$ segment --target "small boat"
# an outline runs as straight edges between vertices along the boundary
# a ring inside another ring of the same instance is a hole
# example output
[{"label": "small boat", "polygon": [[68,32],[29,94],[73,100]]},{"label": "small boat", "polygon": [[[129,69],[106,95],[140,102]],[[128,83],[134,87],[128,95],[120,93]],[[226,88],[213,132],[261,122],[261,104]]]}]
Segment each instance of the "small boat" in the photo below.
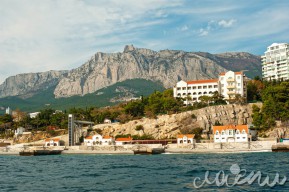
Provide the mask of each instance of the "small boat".
[{"label": "small boat", "polygon": [[31,151],[23,151],[19,152],[19,155],[22,156],[34,156],[49,155],[60,155],[62,151],[63,150],[35,150]]},{"label": "small boat", "polygon": [[148,148],[144,150],[139,149],[135,150],[133,150],[134,154],[148,155],[151,154],[159,154],[164,153],[164,148]]}]

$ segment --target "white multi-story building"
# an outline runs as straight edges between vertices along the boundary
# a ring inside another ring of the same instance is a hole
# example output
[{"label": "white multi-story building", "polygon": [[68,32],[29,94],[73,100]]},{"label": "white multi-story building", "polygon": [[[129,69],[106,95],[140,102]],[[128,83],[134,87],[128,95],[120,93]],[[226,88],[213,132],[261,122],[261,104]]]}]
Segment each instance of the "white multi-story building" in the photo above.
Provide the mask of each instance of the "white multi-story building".
[{"label": "white multi-story building", "polygon": [[289,78],[289,44],[287,43],[273,43],[273,44],[268,47],[266,52],[265,50],[265,54],[266,55],[262,56],[262,78],[265,80],[288,80]]},{"label": "white multi-story building", "polygon": [[182,81],[184,80],[179,81],[173,89],[174,93],[174,97],[184,98],[184,104],[189,104],[195,102],[199,102],[201,96],[212,96],[216,91],[220,94],[224,96],[224,99],[233,99],[238,93],[241,96],[246,98],[247,94],[246,85],[246,78],[243,72],[238,72],[228,71],[228,72],[220,74],[218,79],[194,80],[196,81]]},{"label": "white multi-story building", "polygon": [[215,143],[228,142],[247,142],[249,133],[248,126],[246,125],[227,125],[225,126],[213,126],[214,141]]},{"label": "white multi-story building", "polygon": [[221,73],[219,76],[219,85],[218,92],[222,95],[223,95],[225,100],[233,99],[238,94],[243,97],[245,98],[247,97],[247,93],[246,78],[243,72],[237,72],[229,71],[225,73]]},{"label": "white multi-story building", "polygon": [[[176,97],[187,98],[187,100],[184,101],[184,104],[188,104],[192,102],[198,102],[200,101],[199,97],[204,96],[210,96],[216,91],[218,91],[218,79],[207,79],[209,80],[204,80],[186,81],[188,82],[183,81],[179,81],[173,89],[174,91],[174,97]],[[189,98],[190,96],[191,100]]]}]

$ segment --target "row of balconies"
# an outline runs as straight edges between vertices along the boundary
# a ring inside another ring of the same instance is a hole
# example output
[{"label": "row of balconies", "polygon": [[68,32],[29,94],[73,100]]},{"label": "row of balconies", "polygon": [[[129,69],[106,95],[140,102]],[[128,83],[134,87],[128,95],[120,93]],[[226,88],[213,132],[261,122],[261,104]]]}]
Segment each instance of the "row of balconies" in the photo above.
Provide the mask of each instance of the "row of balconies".
[{"label": "row of balconies", "polygon": [[206,86],[199,86],[185,87],[177,87],[177,90],[190,90],[205,89],[211,89],[218,88],[218,85],[210,85]]}]

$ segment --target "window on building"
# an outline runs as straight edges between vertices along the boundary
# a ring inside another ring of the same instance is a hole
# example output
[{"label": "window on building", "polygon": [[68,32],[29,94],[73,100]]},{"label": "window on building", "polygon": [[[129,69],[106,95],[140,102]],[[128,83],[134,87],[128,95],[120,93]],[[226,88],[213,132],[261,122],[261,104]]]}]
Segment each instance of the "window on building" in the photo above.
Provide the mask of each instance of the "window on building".
[{"label": "window on building", "polygon": [[244,129],[242,132],[242,134],[245,134],[246,133]]},{"label": "window on building", "polygon": [[193,92],[193,95],[196,95],[196,92]]},{"label": "window on building", "polygon": [[181,94],[184,95],[186,95],[186,93]]},{"label": "window on building", "polygon": [[219,135],[219,131],[216,131],[216,135]]},{"label": "window on building", "polygon": [[207,89],[207,86],[203,86],[203,89]]},{"label": "window on building", "polygon": [[236,134],[240,134],[240,131],[238,130],[237,129]]},{"label": "window on building", "polygon": [[241,86],[240,82],[239,84],[238,82],[238,86]]},{"label": "window on building", "polygon": [[181,90],[180,86],[179,88],[178,86],[177,90]]},{"label": "window on building", "polygon": [[221,135],[225,135],[225,132],[223,131],[222,130]]},{"label": "window on building", "polygon": [[194,97],[193,100],[194,101],[196,101],[198,99]]},{"label": "window on building", "polygon": [[212,88],[212,85],[209,85],[208,88]]},{"label": "window on building", "polygon": [[182,90],[186,90],[186,87],[182,87]]},{"label": "window on building", "polygon": [[218,86],[216,85],[214,85],[214,88],[218,88]]},{"label": "window on building", "polygon": [[240,79],[240,76],[237,76],[237,79]]},{"label": "window on building", "polygon": [[199,92],[198,95],[201,95],[202,93],[203,92]]},{"label": "window on building", "polygon": [[177,96],[181,96],[180,92],[179,94],[178,92]]},{"label": "window on building", "polygon": [[193,86],[193,89],[196,89],[196,86]]},{"label": "window on building", "polygon": [[210,91],[209,94],[212,94],[212,91]]},{"label": "window on building", "polygon": [[188,87],[187,90],[191,90],[191,87]]},{"label": "window on building", "polygon": [[198,86],[198,89],[202,89],[202,86]]},{"label": "window on building", "polygon": [[207,92],[202,93],[205,94],[207,94]]},{"label": "window on building", "polygon": [[237,137],[237,139],[240,139],[240,137]]},{"label": "window on building", "polygon": [[191,95],[191,93],[188,93],[188,95]]},{"label": "window on building", "polygon": [[229,130],[229,135],[233,135],[233,130]]}]

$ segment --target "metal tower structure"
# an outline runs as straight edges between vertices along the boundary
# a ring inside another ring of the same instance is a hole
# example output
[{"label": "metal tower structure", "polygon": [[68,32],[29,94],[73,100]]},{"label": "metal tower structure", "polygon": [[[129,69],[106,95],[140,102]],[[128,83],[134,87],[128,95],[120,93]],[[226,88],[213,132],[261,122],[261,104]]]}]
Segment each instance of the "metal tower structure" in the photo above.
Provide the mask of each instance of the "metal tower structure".
[{"label": "metal tower structure", "polygon": [[91,128],[92,125],[94,125],[94,122],[86,121],[81,121],[75,120],[75,119],[73,114],[69,114],[68,117],[68,124],[69,142],[69,146],[73,146],[78,142],[80,137],[82,136],[82,129],[83,125],[87,125]]}]

